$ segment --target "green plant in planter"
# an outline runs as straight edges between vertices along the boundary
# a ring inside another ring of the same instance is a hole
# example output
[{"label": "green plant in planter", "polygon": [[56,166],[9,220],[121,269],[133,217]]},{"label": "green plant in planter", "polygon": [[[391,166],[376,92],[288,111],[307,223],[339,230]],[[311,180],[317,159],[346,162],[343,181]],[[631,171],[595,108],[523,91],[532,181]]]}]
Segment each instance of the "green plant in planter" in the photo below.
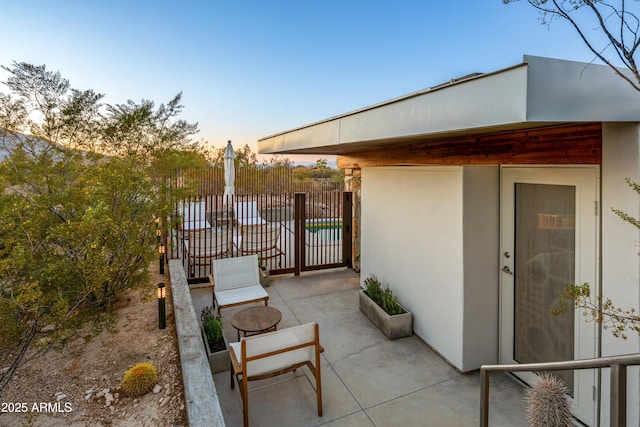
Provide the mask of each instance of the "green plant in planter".
[{"label": "green plant in planter", "polygon": [[389,314],[392,315],[401,314],[405,312],[398,302],[396,297],[388,287],[385,289],[376,276],[373,274],[364,281],[365,286],[365,290],[368,296]]},{"label": "green plant in planter", "polygon": [[395,295],[393,295],[391,290],[387,288],[387,289],[382,291],[382,307],[387,313],[391,315],[400,314],[404,313],[404,309],[400,306]]},{"label": "green plant in planter", "polygon": [[364,281],[365,287],[365,291],[370,298],[379,305],[382,306],[382,285],[375,274],[373,274]]},{"label": "green plant in planter", "polygon": [[225,348],[225,346],[222,331],[223,326],[222,317],[215,314],[213,307],[207,306],[202,309],[201,314],[201,322],[210,348],[212,352]]}]

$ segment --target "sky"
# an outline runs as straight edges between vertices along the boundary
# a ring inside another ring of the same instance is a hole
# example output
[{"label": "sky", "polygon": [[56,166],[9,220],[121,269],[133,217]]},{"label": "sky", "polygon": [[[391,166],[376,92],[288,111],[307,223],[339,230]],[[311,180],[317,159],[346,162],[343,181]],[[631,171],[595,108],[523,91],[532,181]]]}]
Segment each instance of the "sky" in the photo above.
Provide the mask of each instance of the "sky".
[{"label": "sky", "polygon": [[[13,61],[42,65],[68,79],[73,89],[92,89],[105,95],[105,103],[116,104],[146,99],[165,104],[181,91],[184,108],[180,118],[198,123],[200,132],[194,137],[219,149],[230,139],[236,148],[247,144],[256,152],[258,139],[436,85],[473,72],[490,72],[521,63],[524,54],[589,62],[595,59],[566,22],[556,21],[549,26],[541,24],[539,13],[524,0],[506,5],[500,0],[405,1],[401,0],[283,0],[207,1],[119,0],[101,1],[59,0],[4,0],[0,12],[0,65],[10,66]],[[5,82],[9,73],[0,69],[0,81]],[[297,157],[293,160],[315,162],[315,158]],[[0,91],[7,92],[6,86],[0,84]]]}]

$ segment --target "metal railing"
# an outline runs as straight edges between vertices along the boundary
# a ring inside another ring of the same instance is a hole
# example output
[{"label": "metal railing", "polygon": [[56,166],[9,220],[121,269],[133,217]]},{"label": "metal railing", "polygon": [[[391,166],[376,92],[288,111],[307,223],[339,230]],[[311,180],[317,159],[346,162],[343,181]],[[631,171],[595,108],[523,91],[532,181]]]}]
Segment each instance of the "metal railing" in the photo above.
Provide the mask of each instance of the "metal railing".
[{"label": "metal railing", "polygon": [[490,372],[530,372],[610,368],[610,426],[626,427],[626,404],[627,366],[640,365],[640,354],[635,354],[569,361],[504,365],[485,365],[481,367],[480,374],[481,387],[480,410],[480,427],[489,427],[489,396]]}]

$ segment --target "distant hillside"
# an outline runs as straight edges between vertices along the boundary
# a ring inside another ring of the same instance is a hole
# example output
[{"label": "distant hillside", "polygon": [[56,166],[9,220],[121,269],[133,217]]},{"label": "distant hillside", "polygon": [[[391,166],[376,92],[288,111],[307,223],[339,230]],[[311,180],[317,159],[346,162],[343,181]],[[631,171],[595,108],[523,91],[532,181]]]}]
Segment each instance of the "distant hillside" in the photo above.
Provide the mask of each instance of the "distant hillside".
[{"label": "distant hillside", "polygon": [[0,163],[9,155],[8,147],[15,146],[16,138],[13,134],[6,132],[4,129],[0,129]]},{"label": "distant hillside", "polygon": [[15,147],[18,142],[29,142],[33,149],[37,150],[40,149],[45,149],[53,144],[47,140],[23,134],[7,131],[4,129],[0,128],[0,162],[2,162],[11,152]]}]

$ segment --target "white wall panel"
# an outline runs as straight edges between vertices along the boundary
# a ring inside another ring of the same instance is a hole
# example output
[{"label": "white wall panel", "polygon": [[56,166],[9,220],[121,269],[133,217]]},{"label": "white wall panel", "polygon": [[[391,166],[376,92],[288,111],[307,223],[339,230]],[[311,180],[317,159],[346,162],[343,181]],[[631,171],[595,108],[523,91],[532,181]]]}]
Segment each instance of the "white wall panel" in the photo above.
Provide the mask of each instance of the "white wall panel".
[{"label": "white wall panel", "polygon": [[468,371],[480,368],[482,364],[498,364],[499,308],[499,270],[500,266],[499,217],[499,166],[464,166],[464,173],[464,303],[463,364],[461,370]]},{"label": "white wall panel", "polygon": [[[640,140],[638,124],[603,124],[602,191],[602,293],[605,298],[611,298],[616,306],[640,310],[640,262],[639,251],[640,233],[637,228],[622,220],[612,212],[611,208],[620,209],[636,218],[640,217],[639,196],[625,182],[625,178],[630,178],[636,182],[640,182]],[[606,356],[640,352],[640,338],[634,333],[628,334],[628,341],[613,337],[609,331],[603,331],[602,342],[602,355]],[[628,425],[639,425],[640,412],[640,377],[638,367],[629,368],[628,379]],[[609,409],[609,381],[608,370],[603,370],[602,395],[602,420],[608,420]]]},{"label": "white wall panel", "polygon": [[414,332],[431,345],[455,366],[462,367],[463,276],[462,233],[462,167],[386,167],[382,168],[363,168],[362,173],[362,220],[361,281],[373,273],[384,283],[388,284],[401,303],[414,313]]}]

